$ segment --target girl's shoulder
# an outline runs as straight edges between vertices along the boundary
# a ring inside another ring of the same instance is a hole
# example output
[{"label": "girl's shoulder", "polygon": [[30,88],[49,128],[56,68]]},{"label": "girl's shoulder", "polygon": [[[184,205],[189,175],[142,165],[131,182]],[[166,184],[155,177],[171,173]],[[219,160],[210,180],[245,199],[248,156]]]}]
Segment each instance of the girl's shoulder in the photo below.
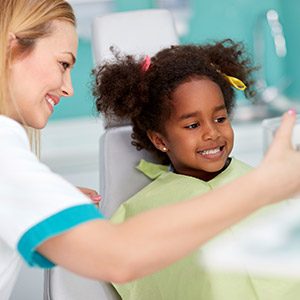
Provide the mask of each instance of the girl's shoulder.
[{"label": "girl's shoulder", "polygon": [[248,172],[254,168],[250,165],[240,160],[233,157],[232,156],[231,166],[234,170],[238,170],[242,172]]},{"label": "girl's shoulder", "polygon": [[149,179],[154,180],[160,176],[169,172],[170,170],[169,166],[151,162],[141,159],[139,163],[136,167],[136,169],[149,178]]},{"label": "girl's shoulder", "polygon": [[230,162],[230,163],[226,169],[209,182],[213,189],[214,188],[221,186],[234,180],[246,174],[251,171],[254,168],[252,167],[246,163],[239,160],[233,157]]}]

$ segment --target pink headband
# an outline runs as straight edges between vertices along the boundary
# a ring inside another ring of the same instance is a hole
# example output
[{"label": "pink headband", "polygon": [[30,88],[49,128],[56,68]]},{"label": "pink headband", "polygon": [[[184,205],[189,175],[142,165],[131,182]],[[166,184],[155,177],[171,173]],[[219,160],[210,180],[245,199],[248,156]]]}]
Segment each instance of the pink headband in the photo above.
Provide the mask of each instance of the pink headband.
[{"label": "pink headband", "polygon": [[149,69],[151,63],[151,59],[149,55],[146,55],[142,63],[142,71],[145,72]]}]

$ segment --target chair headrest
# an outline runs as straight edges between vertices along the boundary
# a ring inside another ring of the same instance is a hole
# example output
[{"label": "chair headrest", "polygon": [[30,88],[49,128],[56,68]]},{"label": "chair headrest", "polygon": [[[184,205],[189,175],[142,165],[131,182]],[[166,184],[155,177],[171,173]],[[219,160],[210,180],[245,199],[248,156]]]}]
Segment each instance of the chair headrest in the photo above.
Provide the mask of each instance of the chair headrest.
[{"label": "chair headrest", "polygon": [[163,9],[148,9],[146,10],[140,10],[124,12],[120,12],[101,16],[95,18],[92,25],[92,43],[95,63],[98,64],[105,60],[113,58],[110,48],[112,45],[123,53],[131,55],[148,55],[152,56],[161,49],[179,43],[178,35],[177,34],[173,17],[170,11]]},{"label": "chair headrest", "polygon": [[103,124],[105,129],[116,127],[131,125],[132,124],[130,120],[128,119],[121,119],[115,116],[105,117],[103,115]]}]

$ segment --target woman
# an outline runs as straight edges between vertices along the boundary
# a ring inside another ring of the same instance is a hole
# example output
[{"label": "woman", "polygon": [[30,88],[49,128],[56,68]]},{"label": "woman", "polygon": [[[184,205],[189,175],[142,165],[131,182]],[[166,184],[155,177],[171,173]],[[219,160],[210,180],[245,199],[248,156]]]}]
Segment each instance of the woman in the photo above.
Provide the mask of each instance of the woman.
[{"label": "woman", "polygon": [[[0,60],[0,190],[0,291],[1,299],[8,298],[20,265],[21,257],[29,264],[44,267],[50,267],[54,264],[58,264],[76,273],[92,278],[116,282],[124,282],[148,274],[166,266],[185,255],[225,228],[245,217],[257,209],[280,200],[300,191],[300,185],[297,179],[300,175],[300,154],[293,151],[290,142],[291,132],[295,119],[295,111],[285,114],[283,123],[271,150],[260,167],[237,181],[206,195],[173,206],[151,211],[133,218],[121,225],[114,225],[105,220],[85,195],[53,173],[32,154],[24,127],[39,129],[45,126],[54,108],[62,98],[73,94],[70,72],[76,60],[77,40],[74,15],[70,6],[64,0],[2,0],[0,4],[0,23],[1,37]],[[286,178],[287,173],[292,176]]]}]

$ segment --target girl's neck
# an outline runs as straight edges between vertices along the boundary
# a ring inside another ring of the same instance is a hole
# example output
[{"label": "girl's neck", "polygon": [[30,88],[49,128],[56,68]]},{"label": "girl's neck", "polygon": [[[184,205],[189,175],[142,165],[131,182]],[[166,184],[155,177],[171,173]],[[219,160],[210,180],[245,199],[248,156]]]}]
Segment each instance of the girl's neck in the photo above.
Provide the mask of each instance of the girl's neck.
[{"label": "girl's neck", "polygon": [[194,177],[204,181],[207,182],[213,179],[222,172],[227,169],[227,168],[230,164],[232,159],[229,157],[228,157],[225,164],[221,170],[214,172],[208,172],[201,170],[195,170],[195,174],[184,174],[184,172],[177,172],[177,170],[172,166],[171,165],[171,170],[175,173],[188,176]]}]

